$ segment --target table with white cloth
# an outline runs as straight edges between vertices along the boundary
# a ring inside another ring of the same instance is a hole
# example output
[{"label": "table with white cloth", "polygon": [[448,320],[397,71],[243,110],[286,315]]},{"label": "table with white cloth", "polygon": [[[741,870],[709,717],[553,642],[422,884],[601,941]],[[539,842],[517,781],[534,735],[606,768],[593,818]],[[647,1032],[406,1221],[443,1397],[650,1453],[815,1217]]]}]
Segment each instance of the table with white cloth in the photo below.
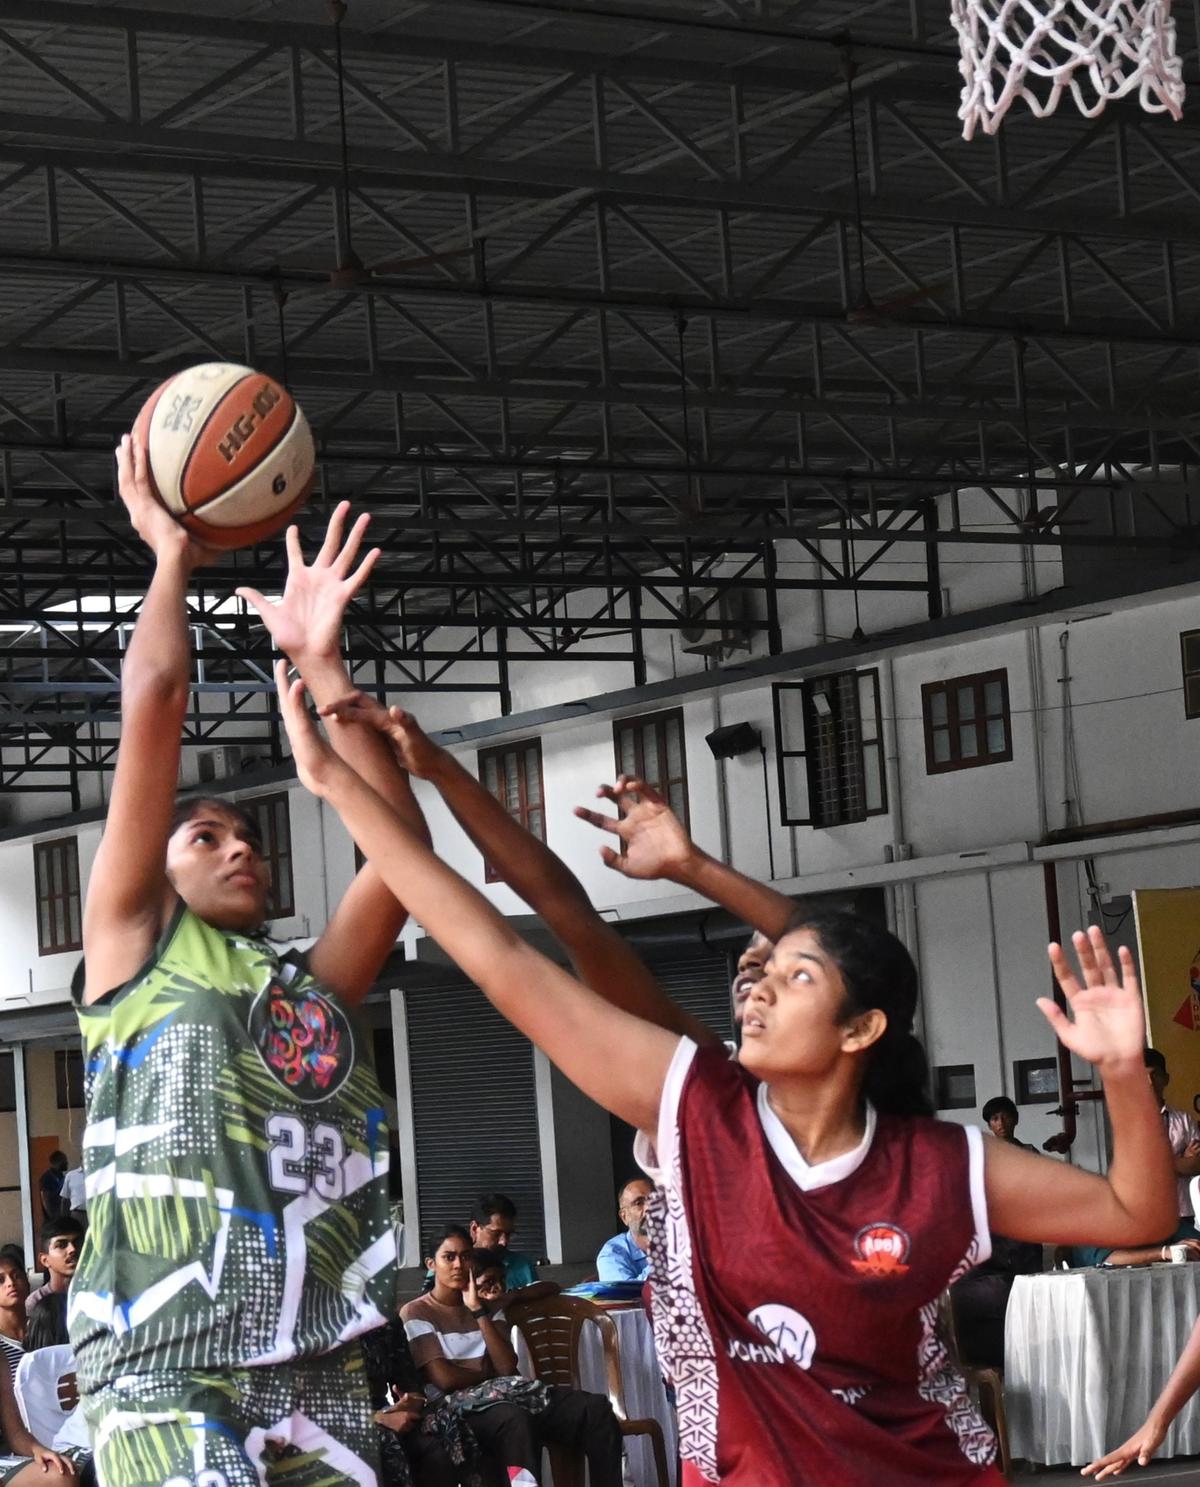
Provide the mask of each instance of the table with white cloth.
[{"label": "table with white cloth", "polygon": [[[1200,1312],[1200,1263],[1088,1268],[1017,1277],[1010,1294],[1005,1325],[1005,1402],[1012,1456],[1038,1462],[1083,1465],[1117,1446],[1139,1428],[1173,1370]],[[1179,1413],[1157,1455],[1163,1457],[1200,1454],[1200,1405],[1195,1398]]]},{"label": "table with white cloth", "polygon": [[[674,1412],[666,1396],[656,1354],[650,1321],[641,1305],[603,1308],[616,1324],[626,1413],[629,1419],[655,1418],[663,1428],[671,1487],[674,1487],[676,1436]],[[580,1339],[579,1366],[580,1387],[607,1397],[608,1388],[602,1341],[597,1327],[586,1323]],[[659,1487],[651,1444],[646,1436],[625,1438],[629,1477],[633,1487]],[[530,1370],[528,1356],[523,1344],[518,1344],[518,1359],[523,1372]]]}]

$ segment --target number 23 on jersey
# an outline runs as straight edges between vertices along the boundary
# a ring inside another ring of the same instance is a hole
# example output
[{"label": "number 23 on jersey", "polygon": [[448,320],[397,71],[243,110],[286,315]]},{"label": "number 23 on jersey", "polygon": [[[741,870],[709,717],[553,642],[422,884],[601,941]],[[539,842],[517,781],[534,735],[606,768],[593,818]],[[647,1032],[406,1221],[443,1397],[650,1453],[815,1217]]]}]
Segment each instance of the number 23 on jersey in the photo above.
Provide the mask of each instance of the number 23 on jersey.
[{"label": "number 23 on jersey", "polygon": [[344,1169],[345,1149],[343,1136],[339,1129],[327,1123],[318,1122],[309,1130],[304,1121],[296,1115],[277,1113],[267,1117],[266,1131],[271,1143],[268,1152],[269,1181],[275,1191],[302,1196],[311,1189],[325,1201],[334,1202],[343,1199],[345,1183]]}]

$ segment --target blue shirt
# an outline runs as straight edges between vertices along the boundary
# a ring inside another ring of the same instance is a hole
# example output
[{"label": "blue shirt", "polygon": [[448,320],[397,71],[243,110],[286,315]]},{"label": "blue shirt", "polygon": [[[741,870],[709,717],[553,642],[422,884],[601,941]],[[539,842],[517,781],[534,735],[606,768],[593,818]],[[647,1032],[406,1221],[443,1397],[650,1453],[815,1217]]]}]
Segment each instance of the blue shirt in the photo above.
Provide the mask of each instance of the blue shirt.
[{"label": "blue shirt", "polygon": [[522,1253],[503,1248],[506,1274],[506,1283],[509,1290],[521,1289],[537,1283],[537,1271],[534,1259]]},{"label": "blue shirt", "polygon": [[650,1264],[649,1255],[640,1249],[629,1232],[625,1231],[606,1242],[598,1254],[597,1261],[598,1279],[603,1282],[642,1282],[649,1278]]}]

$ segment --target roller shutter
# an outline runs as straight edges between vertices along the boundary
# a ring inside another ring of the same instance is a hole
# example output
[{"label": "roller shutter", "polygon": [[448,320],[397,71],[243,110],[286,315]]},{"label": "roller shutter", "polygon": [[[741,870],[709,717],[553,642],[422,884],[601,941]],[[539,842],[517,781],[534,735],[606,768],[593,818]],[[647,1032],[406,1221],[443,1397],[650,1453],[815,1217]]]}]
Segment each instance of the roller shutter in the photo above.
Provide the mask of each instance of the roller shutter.
[{"label": "roller shutter", "polygon": [[737,955],[743,946],[739,943],[732,955],[723,950],[711,950],[701,944],[642,952],[647,964],[666,993],[673,1001],[713,1030],[723,1039],[732,1038],[732,1009],[730,989]]},{"label": "roller shutter", "polygon": [[518,1207],[518,1221],[514,1247],[539,1259],[545,1255],[544,1215],[532,1045],[490,1006],[474,985],[461,983],[405,990],[421,1233],[444,1221],[465,1223],[477,1198],[490,1190],[507,1194]]}]

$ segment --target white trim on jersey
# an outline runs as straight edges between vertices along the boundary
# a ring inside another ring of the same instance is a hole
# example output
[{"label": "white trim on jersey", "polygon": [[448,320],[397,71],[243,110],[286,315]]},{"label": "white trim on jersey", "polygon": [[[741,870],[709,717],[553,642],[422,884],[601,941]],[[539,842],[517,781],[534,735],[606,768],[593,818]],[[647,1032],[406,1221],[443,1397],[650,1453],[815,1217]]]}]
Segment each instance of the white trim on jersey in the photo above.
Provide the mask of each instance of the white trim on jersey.
[{"label": "white trim on jersey", "polygon": [[652,1317],[657,1354],[675,1390],[675,1409],[681,1457],[697,1466],[706,1481],[716,1483],[719,1406],[719,1380],[714,1343],[697,1293],[693,1261],[694,1248],[682,1195],[682,1174],[679,1146],[679,1108],[683,1087],[698,1049],[695,1043],[683,1037],[677,1045],[665,1081],[655,1142],[640,1131],[634,1148],[637,1159],[658,1187],[647,1210],[651,1250]]},{"label": "white trim on jersey", "polygon": [[986,1157],[983,1132],[975,1126],[966,1126],[966,1133],[968,1146],[969,1180],[975,1231],[974,1251],[971,1262],[976,1265],[984,1263],[992,1254],[992,1243],[988,1217],[985,1177]]},{"label": "white trim on jersey", "polygon": [[757,1112],[766,1137],[774,1153],[801,1192],[810,1192],[832,1185],[849,1177],[861,1166],[869,1151],[876,1131],[877,1119],[875,1108],[867,1101],[864,1135],[855,1148],[821,1162],[811,1164],[806,1160],[777,1114],[770,1106],[766,1083],[759,1083],[756,1099]]},{"label": "white trim on jersey", "polygon": [[656,1185],[667,1186],[678,1171],[677,1151],[678,1139],[678,1110],[685,1082],[699,1047],[691,1038],[681,1037],[666,1074],[659,1110],[656,1137],[652,1142],[645,1132],[638,1131],[634,1145],[634,1158]]},{"label": "white trim on jersey", "polygon": [[[769,1103],[766,1083],[759,1083],[757,1091],[757,1112],[767,1140],[785,1170],[801,1191],[811,1192],[849,1178],[864,1162],[873,1141],[877,1124],[876,1110],[867,1102],[864,1136],[855,1148],[825,1161],[809,1164]],[[663,1185],[675,1167],[679,1104],[684,1084],[698,1049],[695,1043],[685,1037],[680,1040],[668,1069],[664,1085],[655,1140],[652,1144],[644,1133],[639,1132],[634,1147],[635,1159],[657,1185]],[[976,1201],[975,1208],[977,1220],[981,1211]],[[986,1207],[982,1209],[986,1226]]]}]

